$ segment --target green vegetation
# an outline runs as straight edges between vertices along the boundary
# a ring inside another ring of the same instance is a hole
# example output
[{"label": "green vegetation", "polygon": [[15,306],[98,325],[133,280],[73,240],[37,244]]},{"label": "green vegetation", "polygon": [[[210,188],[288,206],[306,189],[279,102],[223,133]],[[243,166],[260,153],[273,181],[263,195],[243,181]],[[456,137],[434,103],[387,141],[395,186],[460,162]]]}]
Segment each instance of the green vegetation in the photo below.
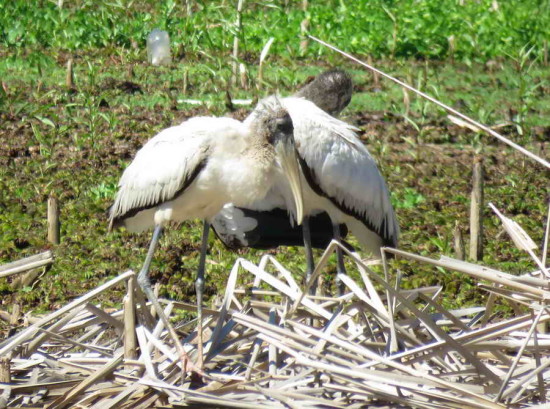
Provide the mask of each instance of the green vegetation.
[{"label": "green vegetation", "polygon": [[[523,46],[534,47],[534,56],[541,57],[543,53],[543,40],[550,38],[550,8],[548,0],[510,1],[497,1],[422,0],[399,2],[380,0],[360,2],[347,0],[311,1],[306,12],[296,6],[295,2],[267,0],[260,2],[247,2],[243,14],[244,30],[242,36],[245,51],[259,53],[269,35],[275,37],[274,51],[278,56],[288,52],[299,55],[300,22],[306,18],[310,20],[311,32],[327,41],[346,46],[349,51],[379,57],[410,57],[439,59],[451,56],[466,61],[511,55]],[[38,5],[20,0],[14,0],[0,4],[0,41],[4,46],[19,47],[54,48],[67,50],[92,49],[108,47],[129,49],[133,43],[143,46],[147,34],[156,27],[168,30],[174,39],[175,47],[194,54],[223,52],[231,47],[234,30],[233,23],[236,13],[236,1],[190,1],[193,14],[188,16],[182,4],[172,0],[137,2],[130,0],[103,1],[81,0],[66,3],[60,10],[54,1],[40,1]],[[305,54],[309,57],[331,54],[315,45]]]},{"label": "green vegetation", "polygon": [[[46,200],[53,193],[61,202],[62,244],[54,248],[56,263],[34,286],[15,292],[7,279],[0,279],[0,297],[5,306],[17,301],[27,309],[49,310],[129,268],[136,270],[141,266],[150,236],[119,231],[107,234],[106,212],[112,200],[120,174],[142,144],[161,129],[198,114],[246,116],[246,108],[230,113],[226,103],[226,90],[235,98],[257,97],[275,92],[291,93],[309,77],[334,64],[352,71],[357,91],[343,118],[361,127],[361,135],[386,176],[402,227],[401,248],[430,256],[453,255],[452,234],[456,222],[467,232],[472,157],[478,152],[484,153],[486,169],[486,199],[520,223],[540,244],[546,212],[547,176],[540,167],[486,136],[453,126],[441,110],[410,94],[410,107],[404,105],[402,90],[387,82],[374,83],[370,74],[311,42],[305,52],[300,51],[300,22],[309,17],[311,33],[359,55],[374,57],[376,65],[489,125],[498,125],[501,132],[533,151],[547,156],[550,131],[550,67],[544,63],[545,39],[550,38],[549,1],[441,1],[390,2],[312,1],[305,12],[289,1],[246,2],[239,55],[248,72],[247,89],[229,86],[236,1],[190,1],[194,13],[188,17],[182,2],[82,1],[69,1],[60,9],[52,1],[27,2],[15,0],[0,3],[0,204],[0,264],[46,249]],[[167,232],[153,266],[152,279],[162,283],[161,295],[193,301],[200,233],[198,220]],[[405,273],[404,287],[444,283],[449,305],[478,304],[483,296],[466,277],[394,259],[393,267]],[[513,273],[535,270],[534,264],[500,233],[499,223],[487,210],[485,264]],[[223,287],[228,270],[239,255],[256,261],[263,252],[230,253],[212,236],[206,293],[213,297]],[[145,37],[155,27],[169,30],[173,44],[174,63],[169,67],[153,67],[146,64]],[[301,248],[272,251],[293,272],[305,268]],[[271,36],[275,37],[258,90],[255,82],[259,52]],[[65,87],[66,62],[74,59],[75,89]],[[205,101],[200,105],[188,105],[186,99]]]}]

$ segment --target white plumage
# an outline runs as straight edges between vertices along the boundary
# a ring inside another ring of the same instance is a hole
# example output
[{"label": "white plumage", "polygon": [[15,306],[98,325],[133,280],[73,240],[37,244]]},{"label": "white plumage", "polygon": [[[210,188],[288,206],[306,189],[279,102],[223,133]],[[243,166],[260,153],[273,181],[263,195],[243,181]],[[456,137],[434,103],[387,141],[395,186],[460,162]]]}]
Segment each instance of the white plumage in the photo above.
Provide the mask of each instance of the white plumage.
[{"label": "white plumage", "polygon": [[121,177],[118,192],[111,210],[111,219],[115,224],[123,224],[129,231],[139,232],[159,224],[164,224],[171,220],[178,221],[193,218],[211,219],[229,200],[244,207],[257,198],[265,196],[278,169],[273,159],[255,151],[256,137],[250,131],[250,123],[245,124],[230,118],[198,117],[162,131],[143,146]]},{"label": "white plumage", "polygon": [[290,97],[282,99],[283,106],[288,110],[295,127],[295,139],[299,156],[302,160],[303,171],[306,175],[309,168],[311,180],[304,184],[304,210],[305,214],[318,210],[325,210],[335,223],[343,223],[348,226],[364,248],[376,255],[380,255],[380,246],[385,245],[396,246],[399,233],[399,228],[384,179],[380,173],[374,160],[355,133],[356,128],[327,114],[311,102],[303,99]]},{"label": "white plumage", "polygon": [[[333,223],[346,224],[356,237],[363,248],[378,256],[382,245],[396,246],[399,233],[399,229],[387,188],[374,160],[355,133],[356,128],[327,114],[313,103],[302,98],[290,97],[281,99],[281,103],[289,113],[293,123],[295,142],[302,168],[302,183],[304,195],[304,215],[314,215],[322,211],[327,211]],[[281,208],[292,209],[293,205],[286,181],[279,178],[265,198],[254,203],[246,208],[253,210],[267,211],[277,207]],[[231,206],[225,206],[223,214],[216,217],[213,224],[219,234],[221,220],[231,212]],[[260,106],[244,122],[253,121],[257,115],[262,115]],[[231,216],[237,219],[240,214],[235,214]],[[246,231],[248,225],[241,228]],[[235,235],[234,221],[232,227]],[[235,233],[242,236],[241,232]]]}]

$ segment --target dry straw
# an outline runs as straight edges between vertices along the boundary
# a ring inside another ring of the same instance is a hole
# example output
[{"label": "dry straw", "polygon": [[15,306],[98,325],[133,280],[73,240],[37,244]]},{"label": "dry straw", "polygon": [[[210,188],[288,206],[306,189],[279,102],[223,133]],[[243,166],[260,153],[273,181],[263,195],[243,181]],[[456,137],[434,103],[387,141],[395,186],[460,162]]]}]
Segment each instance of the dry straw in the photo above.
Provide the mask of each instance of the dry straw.
[{"label": "dry straw", "polygon": [[[441,303],[442,289],[438,285],[403,291],[387,265],[385,278],[374,272],[356,255],[333,241],[323,254],[315,274],[326,273],[328,261],[340,249],[347,255],[350,274],[339,277],[345,286],[345,294],[337,298],[329,294],[308,295],[308,287],[299,285],[292,274],[271,256],[265,255],[257,265],[240,258],[230,271],[224,297],[214,309],[205,309],[202,324],[205,336],[205,375],[199,383],[191,376],[182,381],[179,355],[161,322],[151,318],[148,305],[137,300],[143,299],[133,272],[125,273],[47,316],[0,344],[0,357],[10,357],[11,383],[0,385],[0,392],[9,408],[23,407],[32,401],[33,407],[62,408],[70,407],[113,408],[182,407],[193,404],[227,407],[252,408],[323,407],[412,406],[424,408],[487,408],[524,407],[546,400],[548,387],[544,374],[550,363],[547,351],[550,346],[550,336],[537,332],[538,325],[550,321],[546,300],[550,294],[546,280],[528,275],[517,277],[495,270],[449,258],[433,259],[394,249],[383,250],[433,267],[433,274],[442,274],[439,267],[470,275],[495,296],[525,306],[523,315],[506,319],[497,319],[490,306],[448,311]],[[125,283],[128,289],[119,311],[109,311],[94,299]],[[197,359],[196,321],[175,326],[191,359]],[[172,316],[181,310],[195,310],[193,305],[166,301],[166,315]],[[249,281],[254,280],[254,288],[239,288],[236,283]]]}]

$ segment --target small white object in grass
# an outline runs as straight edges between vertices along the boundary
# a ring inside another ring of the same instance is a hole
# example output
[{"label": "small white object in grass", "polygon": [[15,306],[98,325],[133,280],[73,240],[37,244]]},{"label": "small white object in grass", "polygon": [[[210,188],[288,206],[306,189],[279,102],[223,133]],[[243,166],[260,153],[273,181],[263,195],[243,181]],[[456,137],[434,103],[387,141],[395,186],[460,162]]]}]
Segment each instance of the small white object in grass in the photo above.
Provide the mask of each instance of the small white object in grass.
[{"label": "small white object in grass", "polygon": [[178,99],[177,102],[179,103],[183,103],[193,105],[199,105],[205,103],[206,101],[197,100],[193,99]]},{"label": "small white object in grass", "polygon": [[[178,99],[177,102],[179,103],[183,103],[193,105],[198,105],[205,104],[209,101],[204,100],[204,101],[193,99]],[[232,99],[231,101],[233,105],[251,105],[253,100],[251,99]]]},{"label": "small white object in grass", "polygon": [[252,99],[232,99],[232,104],[237,105],[251,105],[252,103]]},{"label": "small white object in grass", "polygon": [[170,42],[169,36],[167,32],[159,29],[154,29],[149,35],[147,39],[147,50],[148,60],[151,64],[156,66],[163,65],[168,65],[171,63]]}]

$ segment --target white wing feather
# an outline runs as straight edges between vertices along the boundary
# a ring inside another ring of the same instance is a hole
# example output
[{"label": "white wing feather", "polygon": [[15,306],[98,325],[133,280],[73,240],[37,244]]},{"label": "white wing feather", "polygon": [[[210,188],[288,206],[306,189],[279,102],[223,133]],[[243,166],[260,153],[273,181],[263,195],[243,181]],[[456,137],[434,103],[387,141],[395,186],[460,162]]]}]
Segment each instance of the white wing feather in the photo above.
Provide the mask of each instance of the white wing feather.
[{"label": "white wing feather", "polygon": [[359,138],[355,135],[356,128],[327,114],[311,102],[301,98],[282,98],[283,104],[292,118],[297,149],[300,155],[314,174],[317,184],[327,196],[366,219],[377,230],[384,223],[388,235],[397,239],[399,230],[394,211],[389,199],[389,193],[383,178],[378,169],[374,160]]},{"label": "white wing feather", "polygon": [[150,207],[173,198],[201,163],[206,160],[211,138],[232,128],[240,130],[242,126],[240,122],[229,118],[197,117],[176,126],[164,130],[151,139],[139,150],[131,164],[126,168],[119,182],[119,188],[113,205],[110,211],[111,220],[122,217],[131,210]]}]

